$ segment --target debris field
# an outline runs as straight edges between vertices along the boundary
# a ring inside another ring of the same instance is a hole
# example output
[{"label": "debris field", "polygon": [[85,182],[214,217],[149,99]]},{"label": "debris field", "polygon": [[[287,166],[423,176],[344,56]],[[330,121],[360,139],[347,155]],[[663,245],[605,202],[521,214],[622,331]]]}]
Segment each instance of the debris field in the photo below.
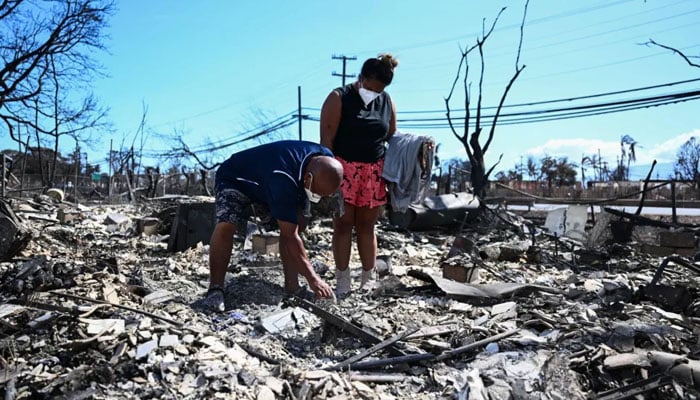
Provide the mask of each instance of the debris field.
[{"label": "debris field", "polygon": [[[377,228],[379,253],[375,278],[368,287],[359,288],[360,262],[353,248],[353,291],[346,299],[313,301],[284,295],[282,271],[273,234],[260,234],[260,228],[252,225],[238,240],[227,274],[225,313],[209,313],[199,305],[208,285],[208,245],[200,243],[181,251],[169,250],[176,210],[184,202],[211,202],[210,198],[163,198],[137,204],[104,204],[78,205],[39,196],[6,201],[17,233],[1,224],[5,241],[23,241],[25,246],[0,262],[0,393],[4,399],[455,399],[694,399],[700,390],[698,278],[700,267],[694,263],[696,225],[635,224],[628,241],[616,241],[611,228],[623,218],[609,213],[597,214],[577,239],[545,230],[541,218],[533,219],[493,206],[474,221],[422,231],[403,230],[382,219]],[[331,219],[317,215],[302,235],[316,272],[334,286]]]}]

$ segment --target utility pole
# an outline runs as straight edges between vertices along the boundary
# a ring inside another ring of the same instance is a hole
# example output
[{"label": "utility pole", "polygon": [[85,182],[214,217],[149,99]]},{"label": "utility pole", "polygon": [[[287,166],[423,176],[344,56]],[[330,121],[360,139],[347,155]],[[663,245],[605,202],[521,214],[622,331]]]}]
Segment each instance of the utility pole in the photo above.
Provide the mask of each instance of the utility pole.
[{"label": "utility pole", "polygon": [[342,77],[342,86],[345,86],[345,78],[347,77],[351,78],[356,76],[353,74],[349,74],[351,75],[346,74],[346,64],[348,60],[354,60],[358,59],[354,56],[350,57],[343,55],[338,56],[334,55],[333,54],[332,59],[337,60],[342,60],[342,74],[338,74],[334,71],[331,76],[338,76]]},{"label": "utility pole", "polygon": [[113,145],[113,141],[114,140],[110,139],[109,163],[108,170],[109,170],[108,175],[108,197],[111,201],[112,191],[112,169]]},{"label": "utility pole", "polygon": [[302,113],[301,115],[302,110],[301,99],[301,86],[298,86],[298,127],[299,139],[301,142],[302,138]]}]

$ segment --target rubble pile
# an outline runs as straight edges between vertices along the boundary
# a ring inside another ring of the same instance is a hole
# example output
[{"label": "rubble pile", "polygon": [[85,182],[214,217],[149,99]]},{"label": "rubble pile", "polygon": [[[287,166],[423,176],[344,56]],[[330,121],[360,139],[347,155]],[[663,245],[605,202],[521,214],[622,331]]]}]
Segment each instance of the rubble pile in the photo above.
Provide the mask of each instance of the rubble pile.
[{"label": "rubble pile", "polygon": [[[200,243],[182,252],[167,251],[175,205],[167,200],[138,205],[72,205],[45,197],[9,202],[31,239],[21,251],[0,264],[0,393],[6,399],[371,399],[624,399],[638,395],[648,399],[697,398],[700,381],[698,327],[700,304],[697,299],[700,268],[689,257],[642,254],[637,238],[627,244],[612,243],[601,216],[582,242],[550,234],[524,218],[502,210],[488,211],[480,221],[452,229],[412,232],[393,227],[384,220],[378,228],[379,257],[374,282],[359,290],[359,260],[353,251],[353,292],[345,299],[312,301],[284,295],[282,271],[277,255],[254,253],[250,237],[235,250],[227,276],[226,313],[210,314],[198,304],[208,285],[208,245]],[[315,269],[333,285],[330,220],[318,217],[303,235]]]}]

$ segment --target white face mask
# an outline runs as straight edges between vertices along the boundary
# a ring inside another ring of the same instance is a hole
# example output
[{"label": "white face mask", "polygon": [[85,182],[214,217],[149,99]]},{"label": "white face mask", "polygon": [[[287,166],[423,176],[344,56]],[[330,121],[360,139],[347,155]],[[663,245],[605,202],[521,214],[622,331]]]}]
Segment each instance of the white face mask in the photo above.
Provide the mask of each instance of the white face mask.
[{"label": "white face mask", "polygon": [[318,194],[312,192],[310,189],[313,179],[313,174],[310,173],[311,177],[310,179],[309,188],[304,187],[308,200],[313,203],[317,203],[321,200],[322,196]]},{"label": "white face mask", "polygon": [[366,106],[378,97],[381,94],[370,90],[363,88],[365,87],[360,87],[358,91],[360,96],[362,99],[365,105]]}]

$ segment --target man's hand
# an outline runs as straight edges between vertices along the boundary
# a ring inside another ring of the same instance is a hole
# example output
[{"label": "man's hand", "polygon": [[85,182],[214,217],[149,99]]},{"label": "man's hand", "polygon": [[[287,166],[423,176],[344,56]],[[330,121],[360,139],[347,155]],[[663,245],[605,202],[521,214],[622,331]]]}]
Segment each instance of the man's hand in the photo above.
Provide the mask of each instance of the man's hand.
[{"label": "man's hand", "polygon": [[318,276],[308,281],[310,288],[314,293],[317,298],[329,298],[333,297],[333,293],[331,287],[326,283]]}]

